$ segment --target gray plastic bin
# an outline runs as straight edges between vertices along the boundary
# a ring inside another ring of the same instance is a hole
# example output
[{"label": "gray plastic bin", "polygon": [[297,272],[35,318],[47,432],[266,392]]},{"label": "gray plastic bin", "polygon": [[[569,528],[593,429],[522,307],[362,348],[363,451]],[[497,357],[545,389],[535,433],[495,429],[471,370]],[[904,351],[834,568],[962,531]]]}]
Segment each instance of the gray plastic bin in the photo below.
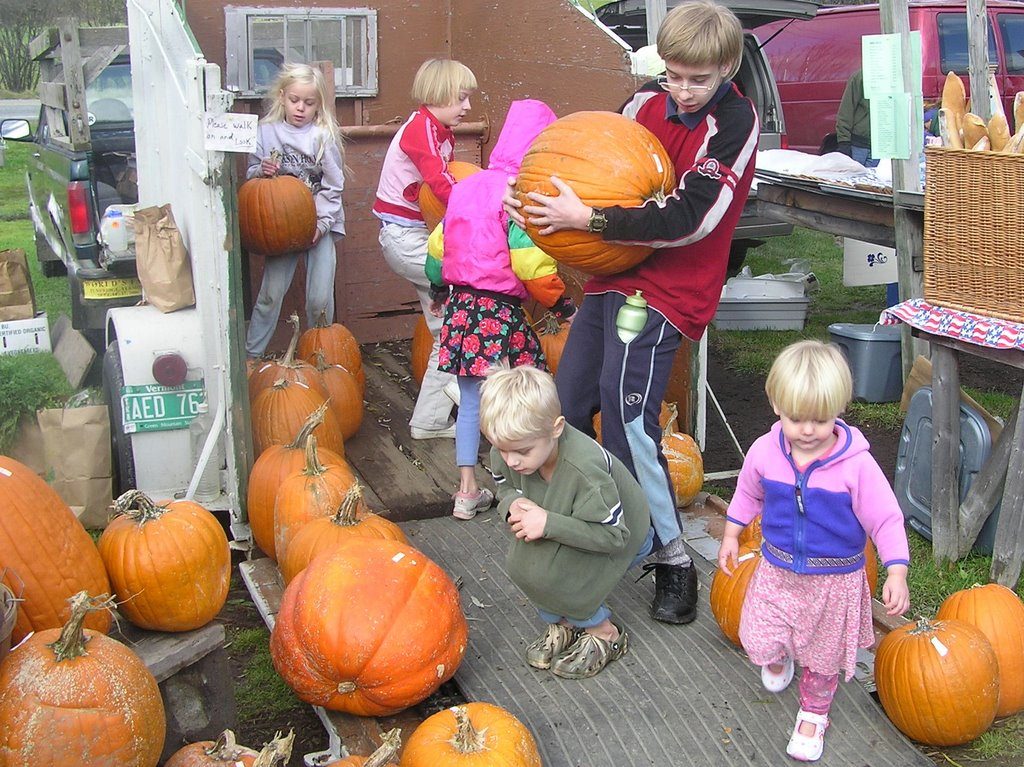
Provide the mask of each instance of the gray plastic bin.
[{"label": "gray plastic bin", "polygon": [[901,399],[903,388],[900,341],[901,333],[900,326],[879,326],[864,324],[835,323],[829,326],[830,340],[842,349],[850,364],[853,380],[853,396],[855,400],[872,403],[893,402]]},{"label": "gray plastic bin", "polygon": [[[932,388],[924,385],[911,398],[898,446],[894,484],[894,490],[908,525],[931,541],[932,424]],[[978,410],[960,402],[960,476],[959,499],[962,501],[989,454],[991,447],[991,437],[986,423]],[[998,503],[982,528],[974,547],[975,551],[986,554],[992,553],[1000,507]]]}]

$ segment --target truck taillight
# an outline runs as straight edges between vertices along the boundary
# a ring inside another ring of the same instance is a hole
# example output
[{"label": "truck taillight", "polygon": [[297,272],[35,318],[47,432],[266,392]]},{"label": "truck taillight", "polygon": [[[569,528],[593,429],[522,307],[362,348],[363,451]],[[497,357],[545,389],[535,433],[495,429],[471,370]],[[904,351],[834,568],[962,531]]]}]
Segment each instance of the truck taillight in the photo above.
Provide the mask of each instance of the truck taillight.
[{"label": "truck taillight", "polygon": [[788,138],[787,134],[783,133],[780,136],[780,149],[788,149],[789,147],[788,142]]},{"label": "truck taillight", "polygon": [[77,181],[69,183],[67,188],[69,216],[73,234],[82,234],[90,231],[90,214],[88,198],[88,187],[84,182]]}]

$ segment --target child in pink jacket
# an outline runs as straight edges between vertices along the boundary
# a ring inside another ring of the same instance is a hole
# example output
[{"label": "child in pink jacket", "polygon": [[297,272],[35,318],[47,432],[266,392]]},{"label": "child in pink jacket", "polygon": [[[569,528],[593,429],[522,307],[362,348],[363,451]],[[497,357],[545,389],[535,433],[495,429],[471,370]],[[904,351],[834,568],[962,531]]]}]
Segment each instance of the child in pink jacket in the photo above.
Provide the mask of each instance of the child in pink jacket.
[{"label": "child in pink jacket", "polygon": [[861,432],[838,419],[852,397],[852,375],[838,347],[807,339],[785,348],[774,362],[766,382],[766,392],[779,421],[750,447],[737,482],[718,558],[718,566],[728,575],[737,555],[739,533],[759,512],[762,516],[762,559],[750,582],[741,615],[740,638],[750,660],[761,667],[764,686],[773,693],[785,689],[793,678],[795,663],[803,668],[799,685],[800,709],[786,753],[799,761],[815,761],[821,756],[828,715],[842,670],[847,681],[853,676],[858,648],[873,645],[871,600],[864,569],[866,539],[870,536],[888,573],[881,596],[889,614],[901,614],[909,608],[907,577],[909,550],[902,514],[894,494]]}]

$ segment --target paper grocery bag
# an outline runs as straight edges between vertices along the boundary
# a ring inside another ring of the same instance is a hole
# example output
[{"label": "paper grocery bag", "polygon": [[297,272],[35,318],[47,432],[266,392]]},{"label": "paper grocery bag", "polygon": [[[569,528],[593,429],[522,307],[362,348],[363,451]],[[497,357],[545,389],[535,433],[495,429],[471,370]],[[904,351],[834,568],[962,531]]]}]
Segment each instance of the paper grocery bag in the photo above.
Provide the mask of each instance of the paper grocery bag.
[{"label": "paper grocery bag", "polygon": [[29,319],[35,316],[35,307],[29,270],[24,250],[16,249],[0,251],[0,321],[8,321]]},{"label": "paper grocery bag", "polygon": [[108,409],[104,404],[88,406],[37,410],[37,418],[42,435],[46,470],[43,476],[69,506],[86,528],[105,528],[112,500],[112,471],[111,444]]},{"label": "paper grocery bag", "polygon": [[195,297],[189,256],[173,217],[170,204],[138,210],[134,215],[136,257],[137,269],[145,301],[165,313],[195,305]]}]

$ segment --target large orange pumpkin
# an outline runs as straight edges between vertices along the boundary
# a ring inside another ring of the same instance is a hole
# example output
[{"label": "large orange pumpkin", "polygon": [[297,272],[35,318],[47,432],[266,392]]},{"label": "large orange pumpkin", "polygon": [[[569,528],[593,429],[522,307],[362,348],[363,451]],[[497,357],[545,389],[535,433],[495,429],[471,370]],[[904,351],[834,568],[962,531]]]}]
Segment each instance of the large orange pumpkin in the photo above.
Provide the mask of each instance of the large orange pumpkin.
[{"label": "large orange pumpkin", "polygon": [[251,403],[260,392],[269,387],[282,378],[291,382],[301,382],[327,399],[328,393],[320,374],[313,365],[300,359],[296,360],[295,355],[300,333],[298,316],[294,312],[288,320],[293,327],[293,333],[283,358],[260,360],[249,374],[248,381],[249,398]]},{"label": "large orange pumpkin", "polygon": [[114,517],[100,537],[98,547],[119,603],[119,609],[130,622],[147,630],[174,632],[189,631],[206,625],[218,614],[226,601],[230,585],[231,559],[228,541],[223,529],[212,513],[193,501],[172,500],[156,503],[141,491],[131,490],[118,497],[114,505]]},{"label": "large orange pumpkin", "polygon": [[924,744],[936,746],[952,746],[969,742],[987,730],[994,720],[999,698],[998,662],[991,645],[980,629],[958,620],[929,621],[923,618],[892,630],[879,642],[875,657],[875,681],[880,701],[890,719],[905,735]]},{"label": "large orange pumpkin", "polygon": [[399,526],[383,517],[371,512],[363,506],[361,486],[357,482],[349,488],[336,513],[331,516],[315,518],[305,523],[293,536],[280,563],[280,571],[286,585],[318,555],[342,541],[352,537],[382,538],[407,543],[407,539]]},{"label": "large orange pumpkin", "polygon": [[523,723],[503,708],[486,702],[471,702],[437,712],[422,722],[408,739],[400,761],[400,767],[436,767],[440,765],[466,765],[514,767],[541,767],[542,761],[533,736]]},{"label": "large orange pumpkin", "polygon": [[384,767],[392,764],[401,747],[401,732],[397,727],[383,734],[381,744],[370,756],[352,755],[330,763],[326,767]]},{"label": "large orange pumpkin", "polygon": [[[255,462],[249,476],[247,502],[247,514],[251,532],[257,545],[267,556],[276,562],[277,558],[274,542],[274,507],[278,490],[285,479],[305,466],[305,444],[312,431],[322,423],[327,407],[326,402],[311,414],[290,443],[270,446],[261,453]],[[332,464],[343,462],[343,454],[318,446],[318,456],[323,463]]]},{"label": "large orange pumpkin", "polygon": [[416,324],[411,344],[410,361],[412,375],[417,384],[421,383],[425,375],[434,343],[434,338],[425,319],[421,314]]},{"label": "large orange pumpkin", "polygon": [[988,584],[983,586],[979,585],[952,593],[940,606],[936,616],[938,620],[954,619],[963,621],[981,630],[991,644],[996,656],[999,670],[999,694],[996,717],[1006,717],[1024,709],[1024,604],[1013,591],[999,584]]},{"label": "large orange pumpkin", "polygon": [[668,464],[669,472],[675,496],[676,504],[681,507],[688,506],[697,496],[703,486],[704,474],[702,455],[699,446],[690,435],[679,432],[672,432],[662,436],[662,449]]},{"label": "large orange pumpkin", "polygon": [[734,565],[732,575],[727,575],[720,569],[716,570],[712,583],[709,599],[712,613],[724,634],[737,646],[741,646],[739,630],[742,607],[750,581],[761,559],[759,549],[740,546],[737,562]]},{"label": "large orange pumpkin", "polygon": [[[676,183],[673,162],[654,134],[634,121],[614,112],[584,111],[561,118],[544,129],[529,148],[519,170],[516,191],[518,199],[525,205],[532,204],[526,196],[529,192],[558,195],[549,177],[556,176],[566,182],[586,205],[598,207],[638,207],[650,200],[662,200],[674,190]],[[653,250],[647,246],[626,245],[605,241],[600,234],[577,230],[565,230],[545,235],[527,218],[527,232],[537,245],[561,263],[592,274],[605,275],[621,272],[643,261]]]},{"label": "large orange pumpkin", "polygon": [[321,350],[327,364],[342,366],[354,375],[360,387],[360,398],[365,392],[365,378],[360,347],[352,332],[341,323],[328,323],[325,314],[321,313],[314,327],[307,329],[299,339],[297,355],[311,364],[317,364],[317,352]]},{"label": "large orange pumpkin", "polygon": [[[13,594],[22,596],[11,640],[16,643],[29,633],[62,626],[70,615],[67,599],[82,589],[94,594],[109,593],[110,584],[97,548],[83,526],[56,492],[33,471],[12,458],[0,455],[0,573]],[[84,621],[88,628],[104,632],[109,630],[111,619],[107,611],[91,611]]]},{"label": "large orange pumpkin", "polygon": [[70,600],[70,618],[62,629],[48,629],[35,633],[8,656],[0,667],[0,762],[4,767],[86,765],[93,767],[157,767],[165,739],[165,712],[156,679],[136,654],[119,642],[82,626],[87,612],[95,612],[95,604],[84,591],[75,594]]},{"label": "large orange pumpkin", "polygon": [[315,369],[319,375],[330,408],[337,418],[343,438],[347,440],[355,436],[361,425],[364,415],[364,405],[362,395],[362,388],[353,374],[341,365],[326,363],[322,351],[317,350],[316,355],[317,361]]},{"label": "large orange pumpkin", "polygon": [[549,369],[552,375],[555,375],[571,329],[571,323],[561,323],[551,314],[546,312],[540,321],[540,328],[537,334]]},{"label": "large orange pumpkin", "polygon": [[357,482],[347,462],[326,465],[320,462],[317,450],[317,439],[313,435],[307,440],[304,468],[283,480],[277,494],[274,513],[275,537],[275,551],[280,562],[286,558],[289,545],[294,537],[303,526],[312,520],[332,515],[342,504],[347,492]]},{"label": "large orange pumpkin", "polygon": [[[428,232],[433,231],[446,213],[446,205],[440,201],[426,183],[421,183],[418,198],[419,204]],[[447,168],[456,181],[460,181],[481,170],[480,166],[467,162],[454,160],[449,162]]]},{"label": "large orange pumpkin", "polygon": [[255,177],[242,184],[238,192],[238,206],[239,228],[242,244],[247,251],[268,256],[276,256],[308,249],[316,232],[317,214],[312,194],[308,186],[297,178],[285,174],[272,177]]},{"label": "large orange pumpkin", "polygon": [[[252,437],[255,451],[258,456],[271,445],[289,443],[312,413],[325,403],[325,398],[318,392],[300,382],[290,382],[286,379],[279,379],[270,387],[260,392],[251,404]],[[324,414],[322,424],[314,429],[314,433],[325,447],[339,454],[344,453],[344,442],[339,423],[333,412],[328,408]]]},{"label": "large orange pumpkin", "polygon": [[468,630],[457,588],[449,576],[422,552],[401,543],[381,539],[353,538],[316,557],[285,589],[270,642],[273,664],[280,675],[302,701],[362,716],[387,716],[423,700],[454,675],[466,651]]},{"label": "large orange pumpkin", "polygon": [[258,755],[256,751],[236,743],[234,733],[229,729],[223,732],[216,741],[201,741],[184,746],[172,755],[163,767],[252,767]]}]

